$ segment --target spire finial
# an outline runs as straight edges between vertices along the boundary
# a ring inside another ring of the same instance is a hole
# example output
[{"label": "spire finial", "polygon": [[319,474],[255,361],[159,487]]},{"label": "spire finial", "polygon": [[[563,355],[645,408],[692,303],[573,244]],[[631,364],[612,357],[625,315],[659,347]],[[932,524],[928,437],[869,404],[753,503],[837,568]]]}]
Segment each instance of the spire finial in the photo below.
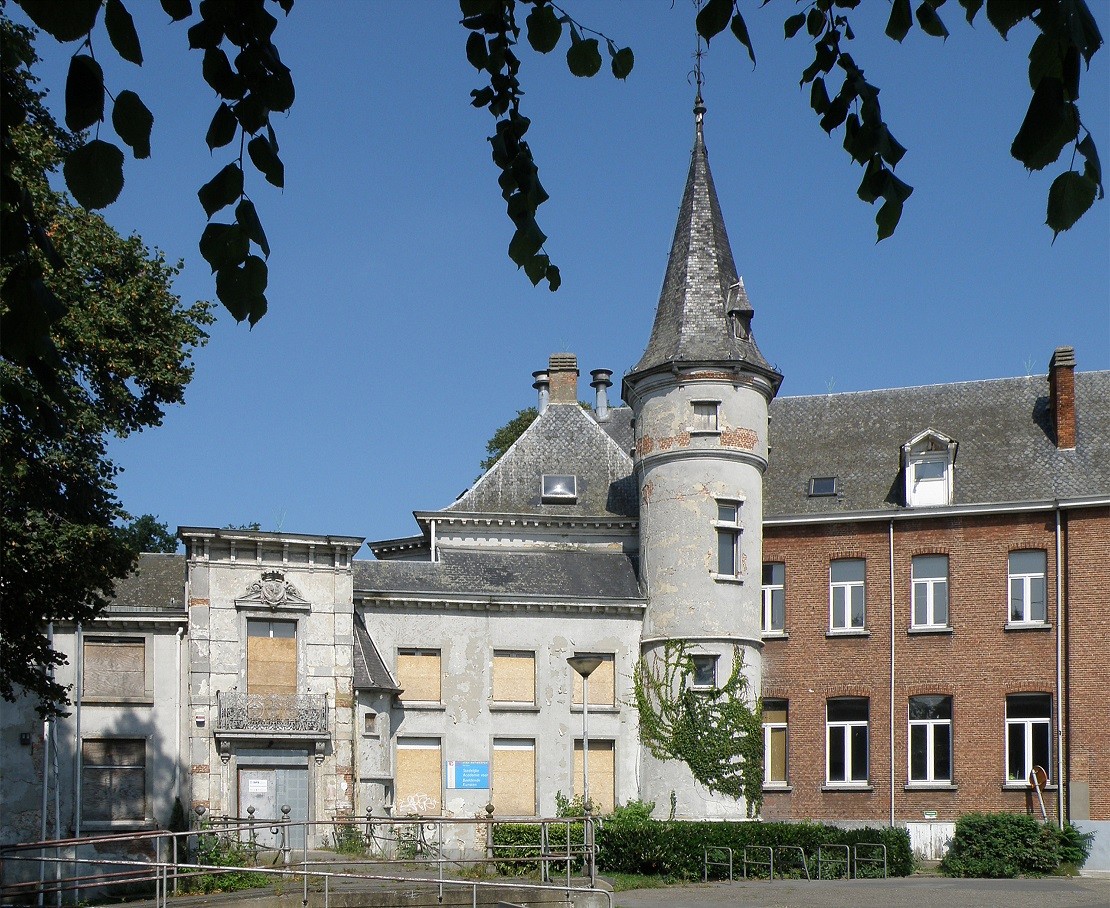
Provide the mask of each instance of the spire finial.
[{"label": "spire finial", "polygon": [[704,53],[701,36],[698,34],[696,50],[694,54],[695,64],[693,75],[696,87],[695,105],[693,109],[697,131],[700,136],[702,128],[703,117],[706,110],[702,95],[702,88],[704,81],[702,70],[702,60]]}]

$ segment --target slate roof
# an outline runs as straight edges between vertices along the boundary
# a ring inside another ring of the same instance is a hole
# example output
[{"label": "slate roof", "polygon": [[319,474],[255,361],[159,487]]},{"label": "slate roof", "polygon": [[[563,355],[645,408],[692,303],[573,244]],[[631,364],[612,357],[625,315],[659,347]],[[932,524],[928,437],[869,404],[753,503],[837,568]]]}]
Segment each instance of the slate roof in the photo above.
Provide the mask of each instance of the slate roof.
[{"label": "slate roof", "polygon": [[632,562],[626,555],[574,551],[517,552],[443,550],[439,562],[353,561],[355,594],[382,593],[447,594],[454,596],[553,597],[568,600],[640,600],[642,596]]},{"label": "slate roof", "polygon": [[[612,419],[601,425],[576,403],[551,403],[521,435],[495,465],[455,502],[445,508],[444,512],[538,514],[553,516],[573,516],[624,517],[637,515],[638,498],[629,451],[631,444],[631,414],[627,407],[611,410]],[[577,478],[578,499],[573,505],[541,502],[542,474],[574,474]]]},{"label": "slate roof", "polygon": [[162,612],[185,613],[185,554],[140,554],[135,570],[130,575],[117,581],[115,585],[115,596],[108,608],[109,612]]},{"label": "slate roof", "polygon": [[698,112],[696,133],[691,162],[652,332],[643,356],[624,381],[632,380],[640,374],[677,362],[714,362],[739,361],[781,379],[763,356],[750,333],[743,339],[737,337],[726,315],[726,304],[749,315],[753,311],[738,275],[708,162],[700,116]]},{"label": "slate roof", "polygon": [[[954,475],[954,505],[1021,502],[1110,494],[1110,372],[1076,373],[1077,444],[1075,450],[1057,450],[1049,417],[1047,379],[1043,375],[1017,378],[817,396],[776,398],[770,405],[770,465],[764,478],[764,518],[871,510],[905,510],[900,447],[923,430],[931,428],[951,437],[958,443]],[[835,498],[807,498],[809,478],[837,476],[842,494]]]},{"label": "slate roof", "polygon": [[597,423],[622,451],[630,453],[634,446],[633,416],[631,409],[628,405],[609,409],[607,420]]},{"label": "slate roof", "polygon": [[383,662],[368,632],[361,615],[356,611],[354,617],[354,669],[353,686],[355,690],[365,689],[397,692],[401,690]]}]

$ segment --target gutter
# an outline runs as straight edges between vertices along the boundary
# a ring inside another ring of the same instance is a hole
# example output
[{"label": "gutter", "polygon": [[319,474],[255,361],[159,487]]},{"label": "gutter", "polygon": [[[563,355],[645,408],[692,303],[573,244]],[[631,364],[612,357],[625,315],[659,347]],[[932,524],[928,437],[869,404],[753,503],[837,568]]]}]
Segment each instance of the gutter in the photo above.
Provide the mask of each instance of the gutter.
[{"label": "gutter", "polygon": [[1064,736],[1063,679],[1063,633],[1067,612],[1064,596],[1064,583],[1063,578],[1066,568],[1062,560],[1062,535],[1061,510],[1057,507],[1055,513],[1056,600],[1057,604],[1056,629],[1056,743],[1057,813],[1058,825],[1062,830],[1065,820]]},{"label": "gutter", "polygon": [[1051,499],[1020,502],[1007,502],[992,504],[977,504],[942,507],[907,508],[896,511],[886,510],[868,510],[764,517],[763,527],[811,524],[898,520],[916,520],[955,516],[967,516],[985,514],[1024,513],[1110,506],[1110,496],[1102,495],[1070,499]]},{"label": "gutter", "polygon": [[889,521],[888,534],[890,606],[890,679],[889,702],[889,741],[890,787],[889,825],[893,828],[895,824],[895,770],[894,747],[895,719],[894,720],[895,704],[895,591],[894,566],[894,518]]}]

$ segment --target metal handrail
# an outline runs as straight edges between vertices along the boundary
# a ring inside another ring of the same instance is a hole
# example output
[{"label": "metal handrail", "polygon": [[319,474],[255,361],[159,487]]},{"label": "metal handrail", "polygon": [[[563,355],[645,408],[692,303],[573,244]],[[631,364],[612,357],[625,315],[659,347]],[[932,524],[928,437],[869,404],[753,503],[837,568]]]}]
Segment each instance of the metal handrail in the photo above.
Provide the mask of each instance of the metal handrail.
[{"label": "metal handrail", "polygon": [[887,853],[887,849],[885,845],[881,843],[860,842],[852,846],[852,857],[854,868],[854,876],[859,879],[858,866],[861,861],[866,864],[879,864],[881,859],[874,857],[859,857],[859,848],[876,848],[881,849],[882,853],[881,861],[882,867],[882,879],[888,878]]},{"label": "metal handrail", "polygon": [[[851,856],[851,852],[848,845],[839,843],[820,843],[818,846],[818,880],[823,879],[823,868],[825,863],[831,863],[844,866],[845,870],[844,876],[848,879],[852,878]],[[844,849],[845,855],[843,860],[838,859],[831,861],[825,861],[823,852],[827,849]]]},{"label": "metal handrail", "polygon": [[[807,881],[812,879],[809,870],[805,852],[801,846],[785,844],[773,846],[776,852],[785,850],[788,851],[797,851],[801,858],[802,867],[805,872]],[[782,872],[780,867],[780,878],[782,878]]]},{"label": "metal handrail", "polygon": [[[703,882],[708,882],[709,866],[720,867],[727,867],[728,871],[728,881],[732,883],[734,874],[734,852],[733,848],[726,846],[707,846],[703,851]],[[720,853],[722,852],[727,853],[727,863],[722,861],[709,861],[710,853]]]},{"label": "metal handrail", "polygon": [[[743,852],[743,868],[744,878],[748,879],[748,865],[751,864],[759,866],[765,865],[769,866],[769,879],[774,880],[774,852],[772,846],[760,845],[745,845]],[[749,849],[764,850],[768,852],[768,861],[761,861],[747,858]]]}]

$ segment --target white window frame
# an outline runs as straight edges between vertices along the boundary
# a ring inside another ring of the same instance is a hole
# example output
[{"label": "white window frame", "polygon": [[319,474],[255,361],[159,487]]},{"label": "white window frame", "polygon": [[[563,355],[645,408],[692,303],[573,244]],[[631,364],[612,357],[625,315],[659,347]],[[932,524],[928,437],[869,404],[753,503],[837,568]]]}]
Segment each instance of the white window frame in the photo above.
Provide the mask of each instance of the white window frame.
[{"label": "white window frame", "polygon": [[[1043,626],[1048,622],[1047,552],[1042,549],[1017,549],[1009,552],[1007,558],[1007,624],[1012,625]],[[1013,563],[1014,556],[1028,553],[1038,553],[1042,558],[1044,569],[1039,571],[1026,571],[1014,570]],[[1032,616],[1033,608],[1033,591],[1034,583],[1039,580],[1043,599],[1044,616],[1038,618]],[[1015,582],[1021,587],[1021,617],[1014,618],[1014,596]]]},{"label": "white window frame", "polygon": [[[864,787],[869,784],[870,758],[870,745],[869,722],[870,705],[868,698],[852,697],[844,697],[826,700],[826,782],[827,786]],[[868,717],[862,720],[829,720],[829,707],[836,701],[861,701],[866,704]],[[863,778],[853,778],[853,752],[855,735],[854,730],[862,727],[865,732],[864,744],[866,772]],[[832,759],[833,739],[836,734],[842,736],[844,756],[845,779],[836,779],[832,778]]]},{"label": "white window frame", "polygon": [[[782,702],[786,716],[786,721],[767,722],[765,718],[762,723],[764,747],[764,766],[763,783],[764,787],[785,787],[789,785],[789,701],[776,699],[774,702]],[[772,731],[782,730],[785,753],[783,762],[784,770],[783,779],[771,779],[770,774],[770,766],[771,762],[768,756],[771,750]]]},{"label": "white window frame", "polygon": [[[691,421],[687,431],[692,434],[720,434],[720,400],[697,399],[690,401],[690,413]],[[704,412],[699,412],[699,407],[703,408]]]},{"label": "white window frame", "polygon": [[[785,634],[785,562],[764,562],[763,566],[762,601],[762,611],[761,632],[766,635],[780,635]],[[780,625],[776,627],[774,621],[774,601],[776,592],[780,594],[782,609],[782,620]],[[782,582],[774,583],[774,569],[777,566],[782,568]],[[772,571],[771,582],[767,582],[767,572],[770,567]]]},{"label": "white window frame", "polygon": [[[1028,778],[1034,765],[1040,765],[1046,771],[1050,785],[1053,777],[1052,704],[1051,695],[1046,693],[1024,693],[1008,695],[1006,699],[1005,764],[1007,784],[1025,787],[1028,783]],[[1020,697],[1042,697],[1046,706],[1043,716],[1014,717],[1010,715],[1014,699]],[[1011,740],[1013,731],[1019,731],[1021,738],[1021,756],[1023,771],[1021,775],[1011,772],[1012,761]],[[1043,763],[1036,763],[1035,756],[1034,735],[1039,732],[1043,737],[1045,759]]]},{"label": "white window frame", "polygon": [[[717,510],[716,518],[712,523],[715,529],[716,550],[714,554],[715,568],[711,575],[716,579],[736,582],[741,579],[742,553],[741,541],[742,531],[741,518],[742,500],[730,498],[715,498],[714,502]],[[722,571],[721,554],[724,543],[731,540],[731,553],[733,564],[732,572]],[[721,511],[728,508],[734,509],[734,518],[730,520],[722,517]]]},{"label": "white window frame", "polygon": [[[911,564],[911,627],[916,629],[927,628],[945,628],[950,626],[949,565],[948,556],[943,554],[925,554],[912,557]],[[918,571],[924,569],[925,559],[935,560],[944,559],[944,576],[933,575],[919,576]],[[942,620],[937,617],[938,601],[942,590],[944,614]],[[919,607],[923,614],[924,620],[919,620]]]},{"label": "white window frame", "polygon": [[[945,695],[923,695],[923,698],[939,696],[945,700],[948,714],[948,718],[920,719],[913,718],[912,706],[913,700],[921,698],[910,697],[908,726],[907,751],[907,777],[909,784],[951,784],[953,776],[953,752],[952,697]],[[913,773],[913,741],[916,732],[925,735],[926,772],[923,776],[915,777]],[[936,774],[936,759],[938,750],[937,733],[938,728],[947,728],[948,774],[945,778]]]},{"label": "white window frame", "polygon": [[[718,668],[719,656],[715,654],[697,653],[690,656],[691,664],[690,687],[695,690],[711,690],[717,687],[718,679]],[[698,680],[699,668],[709,666],[712,678],[709,684]]]},{"label": "white window frame", "polygon": [[[832,633],[848,633],[866,630],[866,558],[844,558],[830,560],[829,577],[829,628]],[[859,562],[863,568],[863,580],[833,580],[834,565]],[[853,605],[854,593],[856,589],[860,591],[862,610],[859,622],[855,620]],[[839,624],[836,620],[837,593],[841,593],[843,609],[843,620]]]}]

